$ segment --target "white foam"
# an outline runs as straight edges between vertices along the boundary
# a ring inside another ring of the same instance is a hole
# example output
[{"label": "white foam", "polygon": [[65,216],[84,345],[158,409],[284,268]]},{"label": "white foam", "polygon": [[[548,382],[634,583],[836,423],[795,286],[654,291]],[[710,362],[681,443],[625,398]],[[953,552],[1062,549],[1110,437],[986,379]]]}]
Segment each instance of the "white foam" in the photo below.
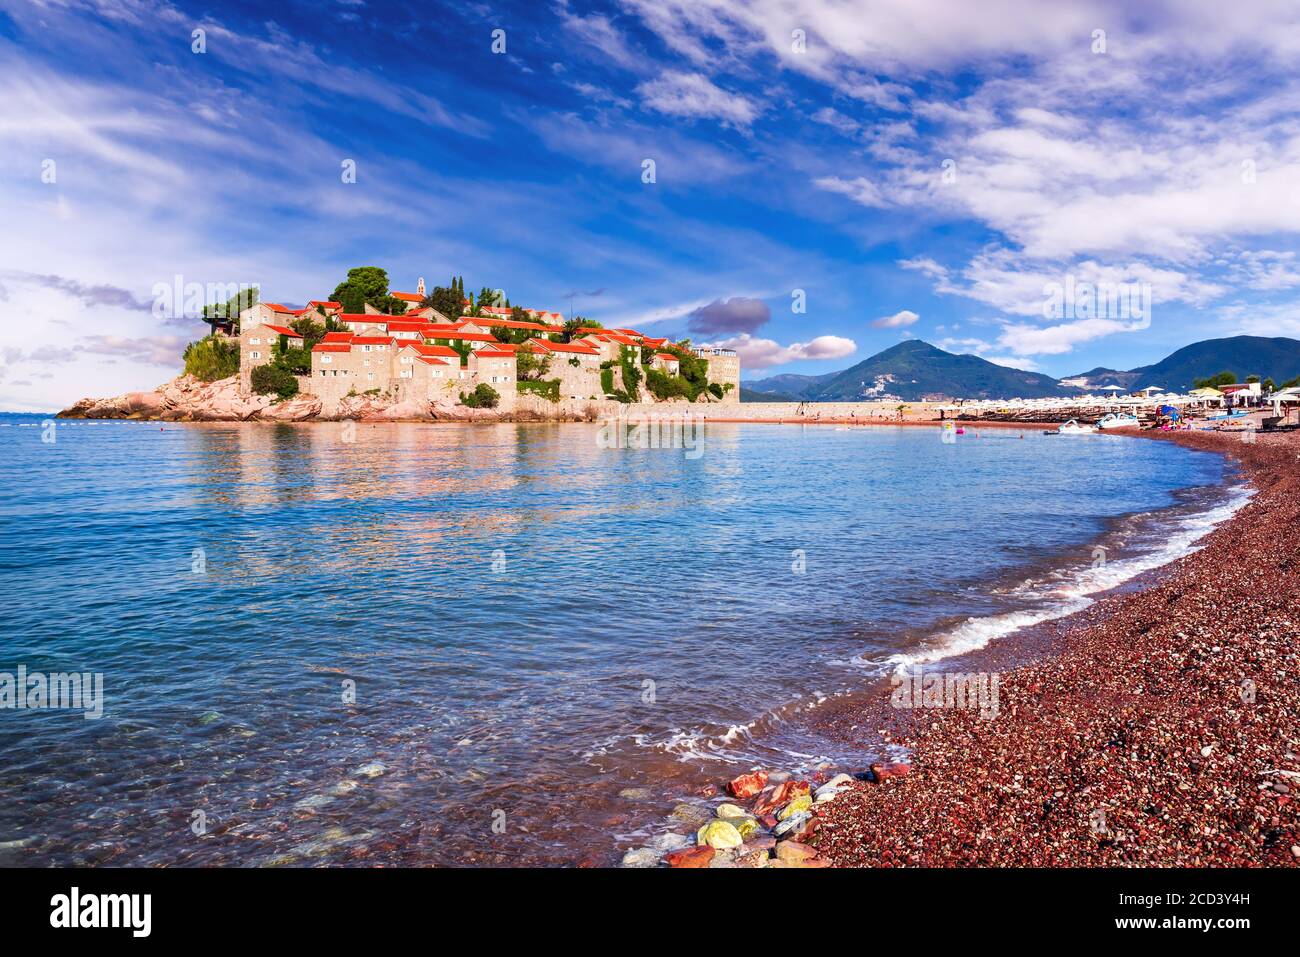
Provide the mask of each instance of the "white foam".
[{"label": "white foam", "polygon": [[1010,592],[1036,603],[1039,607],[968,619],[963,623],[936,637],[922,649],[891,656],[885,660],[854,659],[859,666],[905,668],[937,661],[978,650],[995,640],[1027,627],[1073,614],[1086,608],[1095,601],[1091,596],[1111,590],[1145,572],[1155,569],[1200,550],[1199,541],[1234,514],[1250,500],[1252,493],[1246,486],[1232,489],[1226,502],[1214,508],[1180,518],[1159,547],[1135,556],[1061,572],[1045,581],[1030,579]]}]

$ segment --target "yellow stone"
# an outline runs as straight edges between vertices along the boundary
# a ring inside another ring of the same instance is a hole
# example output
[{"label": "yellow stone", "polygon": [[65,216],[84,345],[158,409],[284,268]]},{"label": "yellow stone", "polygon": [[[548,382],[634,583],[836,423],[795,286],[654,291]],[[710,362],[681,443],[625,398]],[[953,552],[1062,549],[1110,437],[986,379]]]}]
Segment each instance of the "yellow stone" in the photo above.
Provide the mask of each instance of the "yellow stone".
[{"label": "yellow stone", "polygon": [[697,845],[707,845],[716,849],[728,849],[736,847],[743,843],[743,838],[735,826],[727,821],[718,819],[712,821],[700,828],[697,834]]},{"label": "yellow stone", "polygon": [[777,816],[779,820],[783,821],[800,812],[809,810],[813,804],[812,799],[809,795],[805,794],[794,799],[788,803],[779,811]]}]

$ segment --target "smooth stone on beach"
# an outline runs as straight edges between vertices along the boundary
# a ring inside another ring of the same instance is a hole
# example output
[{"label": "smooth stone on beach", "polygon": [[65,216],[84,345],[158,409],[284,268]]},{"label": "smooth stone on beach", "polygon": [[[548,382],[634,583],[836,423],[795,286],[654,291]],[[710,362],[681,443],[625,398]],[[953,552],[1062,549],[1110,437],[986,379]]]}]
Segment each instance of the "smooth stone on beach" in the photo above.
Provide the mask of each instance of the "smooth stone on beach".
[{"label": "smooth stone on beach", "polygon": [[768,773],[767,779],[769,784],[780,784],[789,780],[794,776],[789,772],[777,771]]},{"label": "smooth stone on beach", "polygon": [[671,868],[704,868],[709,866],[716,852],[712,847],[705,845],[700,845],[677,850],[664,855],[664,860]]},{"label": "smooth stone on beach", "polygon": [[814,803],[818,804],[827,802],[837,797],[840,792],[839,788],[831,789],[821,788],[816,792]]},{"label": "smooth stone on beach", "polygon": [[693,846],[690,838],[686,835],[673,832],[669,832],[655,836],[647,845],[661,852],[674,851]]},{"label": "smooth stone on beach", "polygon": [[762,770],[739,776],[727,783],[726,789],[731,796],[739,798],[749,798],[757,794],[766,786],[768,779],[767,773]]},{"label": "smooth stone on beach", "polygon": [[740,815],[742,816],[720,818],[733,826],[741,834],[742,839],[746,839],[759,828],[759,822],[753,816],[747,815]]},{"label": "smooth stone on beach", "polygon": [[620,791],[618,797],[629,800],[644,800],[652,797],[652,793],[649,788],[639,787],[627,788]]},{"label": "smooth stone on beach", "polygon": [[909,774],[911,769],[910,764],[903,762],[878,762],[870,765],[870,770],[874,781],[878,783],[893,778],[900,778]]},{"label": "smooth stone on beach", "polygon": [[813,794],[818,795],[831,790],[837,793],[839,789],[852,783],[855,779],[847,773],[839,773],[818,788]]},{"label": "smooth stone on beach", "polygon": [[628,850],[623,856],[620,865],[624,867],[639,868],[654,867],[658,865],[662,853],[654,848],[646,847]]},{"label": "smooth stone on beach", "polygon": [[778,838],[802,826],[811,820],[811,814],[805,811],[796,814],[778,823],[774,829],[774,833]]},{"label": "smooth stone on beach", "polygon": [[675,806],[670,812],[668,816],[673,819],[693,828],[698,828],[706,824],[713,819],[712,812],[708,809],[700,806],[682,803]]},{"label": "smooth stone on beach", "polygon": [[713,820],[699,829],[697,833],[697,844],[705,844],[719,850],[734,848],[743,843],[743,839],[739,831],[731,823],[721,820]]},{"label": "smooth stone on beach", "polygon": [[777,814],[778,821],[785,821],[793,815],[808,811],[811,807],[813,803],[809,795],[803,794],[793,799],[779,810]]},{"label": "smooth stone on beach", "polygon": [[746,811],[738,805],[727,803],[719,804],[715,809],[715,815],[719,818],[743,817],[747,815]]},{"label": "smooth stone on beach", "polygon": [[788,840],[778,844],[775,849],[777,859],[785,861],[792,864],[807,861],[817,856],[817,849],[794,840]]},{"label": "smooth stone on beach", "polygon": [[353,774],[360,777],[373,778],[383,775],[387,770],[385,765],[380,762],[370,762],[356,769]]}]

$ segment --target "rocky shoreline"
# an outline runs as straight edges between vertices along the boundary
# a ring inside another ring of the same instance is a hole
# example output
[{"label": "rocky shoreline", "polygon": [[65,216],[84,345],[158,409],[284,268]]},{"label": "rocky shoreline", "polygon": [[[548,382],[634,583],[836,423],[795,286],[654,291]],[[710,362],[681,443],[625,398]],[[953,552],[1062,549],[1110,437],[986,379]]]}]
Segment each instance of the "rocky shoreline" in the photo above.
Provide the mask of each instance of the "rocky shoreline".
[{"label": "rocky shoreline", "polygon": [[[753,771],[726,784],[727,793],[750,806],[681,804],[669,817],[696,830],[695,836],[665,835],[654,846],[627,851],[624,866],[767,867],[1300,866],[1300,473],[1300,435],[1258,435],[1252,443],[1217,433],[1146,433],[1236,459],[1258,492],[1251,502],[1204,540],[1202,549],[1166,567],[1150,588],[1113,596],[1058,624],[1046,653],[999,673],[1001,708],[993,721],[970,709],[938,708],[914,711],[858,706],[828,717],[824,730],[871,751],[882,739],[908,759],[833,775],[830,768],[801,781],[784,772]],[[700,796],[718,798],[711,785]]]}]

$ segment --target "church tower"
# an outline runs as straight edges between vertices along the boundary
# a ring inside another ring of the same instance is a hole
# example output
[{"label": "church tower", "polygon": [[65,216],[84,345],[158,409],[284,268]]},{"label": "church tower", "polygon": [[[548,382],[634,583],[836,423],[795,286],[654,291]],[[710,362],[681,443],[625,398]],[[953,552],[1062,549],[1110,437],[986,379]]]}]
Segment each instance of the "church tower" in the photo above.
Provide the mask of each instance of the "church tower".
[{"label": "church tower", "polygon": [[425,283],[423,277],[419,277],[417,285],[417,294],[424,298],[425,295]]}]

